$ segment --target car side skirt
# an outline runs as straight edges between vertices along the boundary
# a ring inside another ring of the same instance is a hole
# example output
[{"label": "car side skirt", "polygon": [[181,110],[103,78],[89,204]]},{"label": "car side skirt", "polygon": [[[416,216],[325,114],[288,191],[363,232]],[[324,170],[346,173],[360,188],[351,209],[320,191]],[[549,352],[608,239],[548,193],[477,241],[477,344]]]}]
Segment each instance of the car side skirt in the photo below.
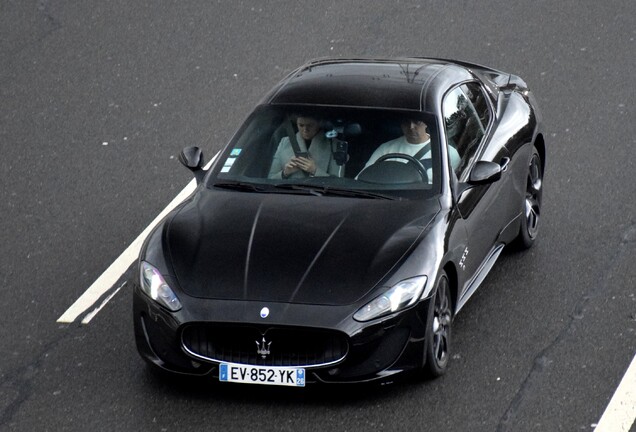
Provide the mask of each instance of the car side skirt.
[{"label": "car side skirt", "polygon": [[474,276],[467,282],[466,286],[457,302],[455,314],[457,314],[479,287],[484,280],[502,252],[505,246],[502,242],[494,246],[480,266]]}]

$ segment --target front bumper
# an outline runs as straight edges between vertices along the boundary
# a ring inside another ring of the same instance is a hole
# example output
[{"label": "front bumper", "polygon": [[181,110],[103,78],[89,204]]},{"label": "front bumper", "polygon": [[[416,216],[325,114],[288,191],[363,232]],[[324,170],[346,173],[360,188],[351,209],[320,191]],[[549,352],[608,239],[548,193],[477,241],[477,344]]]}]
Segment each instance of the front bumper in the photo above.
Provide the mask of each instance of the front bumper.
[{"label": "front bumper", "polygon": [[[209,375],[213,378],[218,378],[218,364],[222,361],[229,361],[227,356],[220,360],[219,351],[202,349],[207,341],[199,341],[194,350],[191,341],[184,342],[184,330],[196,326],[205,328],[204,336],[217,328],[223,332],[234,326],[242,328],[248,327],[258,329],[263,333],[272,328],[297,334],[299,350],[308,348],[314,339],[319,346],[318,332],[339,335],[346,345],[343,356],[337,355],[329,361],[306,361],[284,359],[289,363],[277,365],[305,367],[307,375],[306,382],[339,383],[365,382],[388,379],[401,372],[418,369],[424,365],[425,322],[430,300],[420,301],[416,306],[395,315],[365,323],[353,321],[351,308],[301,305],[270,305],[274,316],[280,311],[279,318],[267,322],[260,318],[246,319],[240,315],[255,315],[249,311],[261,308],[261,303],[216,301],[196,298],[190,306],[185,300],[183,309],[175,313],[170,312],[161,307],[143,293],[137,284],[133,283],[133,305],[134,327],[137,348],[142,358],[156,368],[169,372],[193,375]],[[247,364],[255,364],[257,358],[254,337],[246,337],[245,345],[253,347],[253,355],[239,362],[234,355],[230,361]]]}]

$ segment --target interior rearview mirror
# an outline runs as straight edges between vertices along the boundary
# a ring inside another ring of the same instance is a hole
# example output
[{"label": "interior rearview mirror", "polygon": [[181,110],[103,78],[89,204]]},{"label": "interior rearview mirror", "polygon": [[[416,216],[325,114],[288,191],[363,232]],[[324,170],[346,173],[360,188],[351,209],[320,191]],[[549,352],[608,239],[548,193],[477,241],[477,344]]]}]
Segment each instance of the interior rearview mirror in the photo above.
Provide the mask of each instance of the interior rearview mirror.
[{"label": "interior rearview mirror", "polygon": [[344,131],[344,135],[347,137],[354,137],[358,136],[363,132],[359,123],[350,123],[345,126]]}]

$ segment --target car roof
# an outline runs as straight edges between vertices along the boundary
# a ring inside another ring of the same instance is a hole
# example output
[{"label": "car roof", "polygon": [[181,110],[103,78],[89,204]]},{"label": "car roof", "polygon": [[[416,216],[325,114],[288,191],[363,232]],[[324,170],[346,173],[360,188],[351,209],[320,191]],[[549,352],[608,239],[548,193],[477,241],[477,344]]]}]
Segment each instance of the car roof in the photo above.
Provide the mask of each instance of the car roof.
[{"label": "car roof", "polygon": [[432,104],[441,99],[441,94],[455,83],[474,79],[474,75],[464,66],[448,60],[419,58],[396,58],[394,59],[324,59],[311,61],[292,72],[273,89],[263,102],[270,104],[301,105],[311,105],[382,108],[434,112],[436,108]]}]

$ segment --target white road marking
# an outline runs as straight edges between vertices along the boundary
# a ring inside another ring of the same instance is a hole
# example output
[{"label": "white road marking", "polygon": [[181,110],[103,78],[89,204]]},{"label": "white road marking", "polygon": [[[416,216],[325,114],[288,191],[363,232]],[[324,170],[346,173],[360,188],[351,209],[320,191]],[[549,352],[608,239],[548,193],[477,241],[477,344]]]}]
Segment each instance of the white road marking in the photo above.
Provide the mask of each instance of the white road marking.
[{"label": "white road marking", "polygon": [[[138,257],[142,245],[145,239],[152,229],[171,211],[186,198],[196,189],[196,181],[194,178],[168,205],[152,222],[104,272],[57,320],[58,323],[72,323],[89,309],[109,290],[113,287],[130,266]],[[95,310],[83,318],[82,324],[87,324],[105,305],[121,287],[111,295]],[[217,153],[208,163],[203,170],[208,170],[218,155]]]},{"label": "white road marking", "polygon": [[597,425],[594,432],[628,432],[636,419],[636,355],[632,361],[605,411]]},{"label": "white road marking", "polygon": [[[72,323],[83,313],[90,308],[118,281],[121,276],[138,257],[142,245],[145,239],[152,229],[172,210],[196,189],[196,181],[193,179],[170,203],[152,222],[102,274],[75,302],[57,321],[59,323]],[[82,320],[83,324],[89,323],[90,319],[88,321]]]}]

